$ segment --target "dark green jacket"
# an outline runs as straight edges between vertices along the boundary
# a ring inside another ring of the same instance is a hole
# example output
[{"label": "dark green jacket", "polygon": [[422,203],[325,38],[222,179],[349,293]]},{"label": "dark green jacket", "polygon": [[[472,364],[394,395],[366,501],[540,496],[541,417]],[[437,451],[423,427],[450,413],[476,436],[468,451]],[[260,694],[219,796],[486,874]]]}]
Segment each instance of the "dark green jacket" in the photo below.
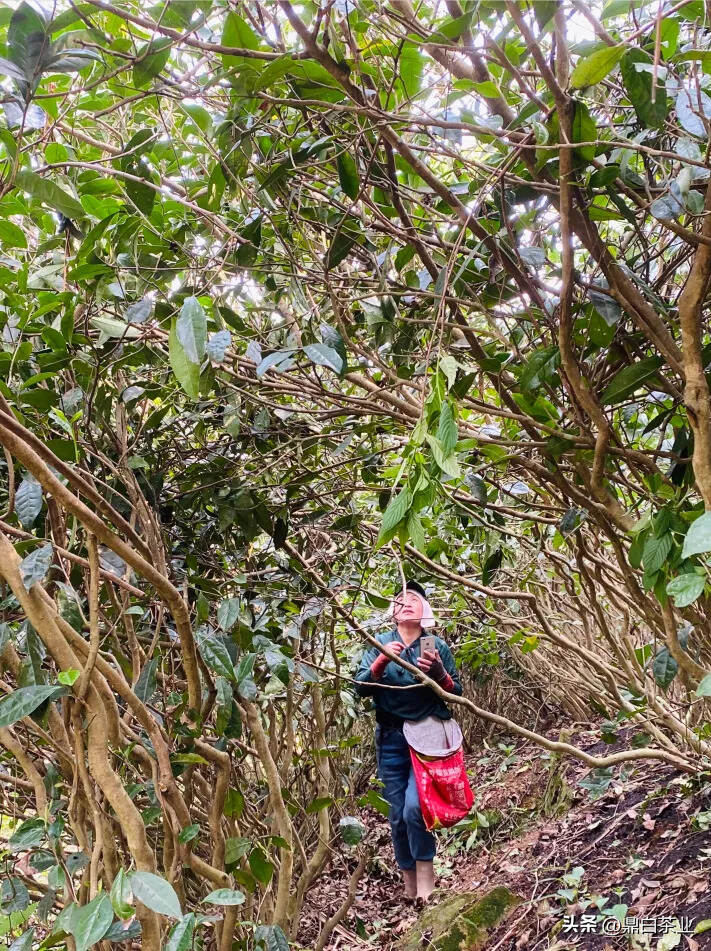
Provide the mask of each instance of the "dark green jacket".
[{"label": "dark green jacket", "polygon": [[[386,685],[399,686],[409,686],[419,682],[413,674],[393,662],[388,663],[380,680],[372,681],[370,666],[380,653],[374,646],[365,651],[355,676],[357,683],[355,689],[360,696],[372,696],[377,711],[406,720],[418,720],[431,715],[448,720],[452,715],[446,704],[426,685],[406,690],[389,690]],[[462,687],[451,651],[442,638],[436,637],[436,646],[445,669],[450,675],[454,683],[452,693],[462,695]],[[420,637],[399,655],[402,659],[414,665],[420,656]],[[386,644],[392,641],[402,641],[396,629],[376,636],[379,643]]]}]

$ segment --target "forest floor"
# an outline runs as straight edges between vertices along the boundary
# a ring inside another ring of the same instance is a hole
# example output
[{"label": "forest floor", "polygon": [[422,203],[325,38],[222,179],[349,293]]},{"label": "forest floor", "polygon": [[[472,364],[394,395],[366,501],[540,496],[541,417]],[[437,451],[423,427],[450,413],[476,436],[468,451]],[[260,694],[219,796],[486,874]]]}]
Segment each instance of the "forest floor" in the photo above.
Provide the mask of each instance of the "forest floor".
[{"label": "forest floor", "polygon": [[[698,951],[711,948],[711,780],[692,780],[667,765],[640,761],[609,771],[592,771],[579,761],[559,759],[529,743],[494,743],[467,757],[477,814],[460,827],[440,833],[436,863],[440,896],[471,890],[481,895],[503,884],[522,900],[509,917],[490,935],[483,951],[614,951],[631,948],[640,951]],[[417,911],[403,899],[399,875],[394,863],[386,820],[376,810],[364,809],[361,815],[378,850],[359,884],[353,907],[331,936],[328,951],[395,949],[399,938],[416,921]],[[311,948],[324,922],[336,911],[346,895],[349,871],[357,862],[345,849],[307,898],[299,938],[303,948]],[[630,739],[621,735],[610,744],[600,740],[600,730],[574,732],[572,742],[597,755],[625,748]]]}]

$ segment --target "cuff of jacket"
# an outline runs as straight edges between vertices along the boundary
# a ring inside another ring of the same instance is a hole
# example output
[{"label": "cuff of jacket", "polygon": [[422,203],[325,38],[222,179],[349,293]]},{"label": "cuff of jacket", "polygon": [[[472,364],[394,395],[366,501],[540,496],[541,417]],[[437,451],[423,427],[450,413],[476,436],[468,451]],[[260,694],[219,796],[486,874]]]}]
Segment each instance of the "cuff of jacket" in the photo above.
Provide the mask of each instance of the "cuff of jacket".
[{"label": "cuff of jacket", "polygon": [[439,680],[439,684],[444,690],[448,692],[452,692],[454,685],[453,679],[449,673],[445,672],[444,677]]}]

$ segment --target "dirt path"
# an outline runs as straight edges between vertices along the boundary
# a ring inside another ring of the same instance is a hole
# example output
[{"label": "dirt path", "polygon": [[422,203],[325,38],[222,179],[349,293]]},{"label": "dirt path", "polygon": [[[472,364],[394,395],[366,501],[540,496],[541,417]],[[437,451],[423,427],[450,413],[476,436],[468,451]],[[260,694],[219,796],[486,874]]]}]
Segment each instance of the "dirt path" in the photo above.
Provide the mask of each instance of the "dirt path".
[{"label": "dirt path", "polygon": [[[478,814],[464,827],[441,834],[437,862],[439,884],[443,892],[488,890],[503,883],[524,901],[490,938],[485,951],[565,951],[571,949],[662,951],[711,949],[711,782],[685,778],[666,766],[644,763],[607,775],[593,774],[579,762],[557,763],[535,746],[500,746],[468,758]],[[402,902],[385,819],[373,810],[364,810],[363,818],[377,844],[377,854],[359,889],[353,908],[333,936],[329,949],[376,948],[389,951],[417,916],[413,908]],[[355,861],[345,854],[310,894],[304,912],[300,940],[305,948],[311,947],[322,922],[337,908],[345,895],[347,870]],[[597,752],[623,747],[622,737],[612,744],[600,743],[598,731],[575,733],[575,743]],[[692,934],[701,922],[708,922],[708,931]]]}]

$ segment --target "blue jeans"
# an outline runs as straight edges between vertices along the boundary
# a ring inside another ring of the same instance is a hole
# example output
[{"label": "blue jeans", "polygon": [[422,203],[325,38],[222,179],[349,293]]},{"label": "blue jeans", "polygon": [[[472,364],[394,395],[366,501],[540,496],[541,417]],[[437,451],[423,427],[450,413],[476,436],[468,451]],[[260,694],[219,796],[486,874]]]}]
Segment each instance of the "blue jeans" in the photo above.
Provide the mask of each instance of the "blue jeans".
[{"label": "blue jeans", "polygon": [[426,829],[421,811],[415,777],[411,762],[409,747],[401,730],[377,724],[376,729],[376,754],[379,778],[384,785],[383,794],[390,807],[389,818],[395,857],[398,866],[404,870],[412,869],[417,861],[431,861],[435,855],[436,847],[434,835]]}]

